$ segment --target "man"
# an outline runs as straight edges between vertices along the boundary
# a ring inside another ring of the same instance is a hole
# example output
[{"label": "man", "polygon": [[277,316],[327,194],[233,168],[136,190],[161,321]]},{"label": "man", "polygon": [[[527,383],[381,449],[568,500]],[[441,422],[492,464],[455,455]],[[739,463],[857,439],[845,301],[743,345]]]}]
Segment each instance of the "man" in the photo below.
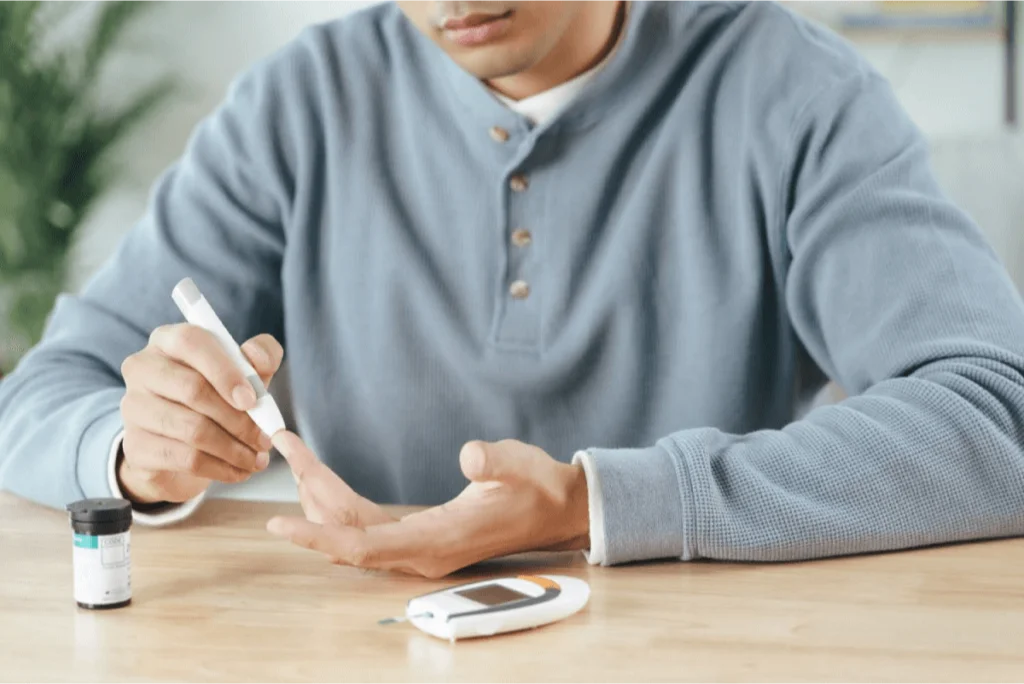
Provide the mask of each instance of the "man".
[{"label": "man", "polygon": [[[840,39],[769,4],[523,3],[388,4],[315,28],[238,80],[223,106],[198,128],[183,158],[160,179],[147,214],[81,295],[60,300],[45,339],[0,386],[0,482],[11,491],[55,506],[84,496],[125,495],[150,522],[187,515],[211,480],[236,482],[265,467],[270,444],[243,412],[255,398],[207,333],[180,323],[168,293],[181,277],[193,277],[267,381],[288,353],[299,432],[273,437],[296,475],[306,518],[272,519],[270,530],[342,563],[438,576],[485,558],[530,549],[585,549],[591,562],[609,564],[648,558],[786,560],[1018,534],[1024,529],[1024,308],[1006,274],[970,220],[945,199],[929,171],[926,145],[882,79]],[[797,418],[805,398],[832,378],[851,398]],[[397,522],[377,505],[384,501],[436,506]]]}]

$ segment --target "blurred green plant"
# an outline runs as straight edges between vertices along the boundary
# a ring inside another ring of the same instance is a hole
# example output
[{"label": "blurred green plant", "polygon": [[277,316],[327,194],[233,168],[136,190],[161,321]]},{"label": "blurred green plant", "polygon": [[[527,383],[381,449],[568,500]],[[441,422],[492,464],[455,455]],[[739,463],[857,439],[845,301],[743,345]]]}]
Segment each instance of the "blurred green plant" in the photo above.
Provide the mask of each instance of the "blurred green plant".
[{"label": "blurred green plant", "polygon": [[[64,2],[0,2],[0,373],[10,370],[25,351],[39,340],[56,297],[65,288],[69,252],[89,210],[119,176],[111,153],[125,135],[145,121],[178,87],[173,78],[164,76],[141,88],[116,109],[101,100],[96,87],[104,67],[117,52],[134,23],[155,5],[147,2],[102,2],[89,8],[90,3]],[[53,48],[53,34],[65,21],[83,23],[78,13],[83,5],[97,13],[84,39],[79,29],[70,44]]]}]

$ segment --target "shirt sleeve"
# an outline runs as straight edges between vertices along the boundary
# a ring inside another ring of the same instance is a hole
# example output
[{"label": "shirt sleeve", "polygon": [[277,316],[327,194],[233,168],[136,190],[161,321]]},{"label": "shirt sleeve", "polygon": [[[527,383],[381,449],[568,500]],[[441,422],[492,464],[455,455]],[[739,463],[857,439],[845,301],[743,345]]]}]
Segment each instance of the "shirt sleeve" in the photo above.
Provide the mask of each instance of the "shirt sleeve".
[{"label": "shirt sleeve", "polygon": [[114,254],[77,295],[59,296],[43,338],[0,383],[0,488],[45,505],[61,507],[80,498],[109,496],[114,493],[108,476],[111,447],[123,427],[119,406],[126,389],[120,370],[124,359],[144,348],[154,328],[183,321],[169,294],[181,277],[193,277],[234,338],[242,341],[262,332],[284,339],[281,269],[292,202],[294,165],[312,165],[308,159],[297,160],[308,99],[299,95],[302,80],[293,77],[305,57],[300,45],[255,67],[234,81],[224,102],[196,128],[181,159],[162,175],[151,194],[145,215],[127,233]]},{"label": "shirt sleeve", "polygon": [[639,449],[589,449],[591,469],[600,484],[606,564],[654,558],[784,561],[1024,534],[1024,305],[1007,273],[972,221],[945,198],[930,170],[927,144],[902,110],[886,82],[875,74],[857,74],[829,87],[795,120],[782,182],[778,233],[789,248],[784,282],[786,309],[795,334],[816,364],[849,395],[836,405],[819,407],[783,428],[734,435],[712,427],[683,430]]}]

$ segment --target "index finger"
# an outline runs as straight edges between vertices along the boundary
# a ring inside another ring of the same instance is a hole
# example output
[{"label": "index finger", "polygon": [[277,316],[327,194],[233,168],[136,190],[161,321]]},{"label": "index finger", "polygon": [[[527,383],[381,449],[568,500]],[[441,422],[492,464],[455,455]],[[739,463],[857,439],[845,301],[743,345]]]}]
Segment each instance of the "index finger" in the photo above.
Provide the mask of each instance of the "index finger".
[{"label": "index finger", "polygon": [[214,335],[198,326],[186,323],[159,326],[150,337],[150,344],[166,355],[194,369],[208,381],[222,398],[238,410],[246,410],[255,406],[257,398],[253,388]]},{"label": "index finger", "polygon": [[300,481],[321,465],[321,463],[315,453],[307,447],[301,438],[293,432],[286,430],[280,430],[271,439],[273,444],[289,464],[296,482]]}]

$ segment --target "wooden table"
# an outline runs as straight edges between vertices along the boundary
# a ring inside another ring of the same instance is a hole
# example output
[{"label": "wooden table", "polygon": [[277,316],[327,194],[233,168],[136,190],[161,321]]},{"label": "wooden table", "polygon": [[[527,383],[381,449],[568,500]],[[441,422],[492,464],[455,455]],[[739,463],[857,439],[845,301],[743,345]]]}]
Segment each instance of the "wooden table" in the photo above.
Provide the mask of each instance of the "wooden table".
[{"label": "wooden table", "polygon": [[134,603],[125,609],[95,612],[77,609],[72,598],[70,530],[65,515],[0,494],[0,681],[391,680],[558,681],[571,680],[911,680],[964,681],[1024,679],[1024,540],[1010,540],[806,563],[771,565],[674,562],[591,569],[576,554],[538,555],[495,562],[452,579],[457,582],[489,573],[556,572],[587,578],[594,592],[589,607],[571,619],[531,632],[450,644],[427,636],[406,625],[377,626],[377,619],[402,612],[406,598],[437,587],[440,583],[333,567],[317,556],[268,536],[262,525],[274,513],[298,510],[294,505],[211,501],[188,523],[171,529],[133,529]]}]

